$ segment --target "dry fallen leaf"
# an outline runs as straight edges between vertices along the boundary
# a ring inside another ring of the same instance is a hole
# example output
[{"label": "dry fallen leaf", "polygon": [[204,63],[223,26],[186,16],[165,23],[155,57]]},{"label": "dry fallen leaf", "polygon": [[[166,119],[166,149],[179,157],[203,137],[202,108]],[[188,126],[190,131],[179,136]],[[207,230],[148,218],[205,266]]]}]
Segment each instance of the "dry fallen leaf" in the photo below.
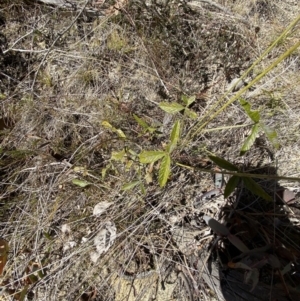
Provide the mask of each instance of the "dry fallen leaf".
[{"label": "dry fallen leaf", "polygon": [[114,203],[110,202],[102,201],[104,202],[101,202],[96,205],[95,206],[93,210],[93,215],[98,217],[99,216],[107,210],[105,209],[107,209]]},{"label": "dry fallen leaf", "polygon": [[2,275],[4,267],[7,261],[7,259],[9,248],[7,241],[3,239],[0,239],[0,275]]},{"label": "dry fallen leaf", "polygon": [[107,252],[108,250],[113,244],[116,238],[116,227],[114,223],[109,221],[109,222],[105,223],[104,227],[102,228],[94,238],[94,244],[96,248],[96,252],[91,252],[90,255],[92,262],[96,262],[100,255]]}]

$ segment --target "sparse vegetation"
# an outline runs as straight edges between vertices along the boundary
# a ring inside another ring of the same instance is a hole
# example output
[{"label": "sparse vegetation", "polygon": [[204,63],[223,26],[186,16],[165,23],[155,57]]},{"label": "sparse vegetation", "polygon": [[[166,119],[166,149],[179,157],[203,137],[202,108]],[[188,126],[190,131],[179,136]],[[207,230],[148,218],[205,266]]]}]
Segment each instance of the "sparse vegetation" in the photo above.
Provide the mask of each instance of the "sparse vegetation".
[{"label": "sparse vegetation", "polygon": [[1,288],[3,300],[241,300],[266,300],[275,296],[279,300],[296,300],[300,286],[299,275],[300,242],[299,227],[300,165],[299,161],[300,103],[299,59],[300,33],[299,4],[295,2],[256,1],[105,0],[95,1],[73,0],[62,5],[25,0],[2,1],[0,8],[0,259]]}]

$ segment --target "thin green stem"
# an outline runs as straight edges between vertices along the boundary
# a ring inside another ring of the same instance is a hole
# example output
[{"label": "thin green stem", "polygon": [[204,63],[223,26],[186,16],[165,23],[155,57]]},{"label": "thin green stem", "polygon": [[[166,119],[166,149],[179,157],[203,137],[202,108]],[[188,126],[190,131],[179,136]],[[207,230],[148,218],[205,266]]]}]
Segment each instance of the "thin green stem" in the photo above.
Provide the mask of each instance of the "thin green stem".
[{"label": "thin green stem", "polygon": [[[292,47],[282,55],[268,68],[264,72],[258,76],[249,84],[241,90],[224,105],[216,113],[212,113],[222,102],[234,88],[234,87],[225,93],[212,107],[198,123],[195,127],[198,127],[194,133],[192,133],[194,127],[191,128],[187,134],[186,137],[182,143],[183,148],[188,142],[188,140],[198,134],[204,127],[227,107],[237,99],[253,85],[259,80],[263,77],[274,68],[286,57],[292,53],[299,45],[298,43]],[[282,33],[264,52],[251,66],[242,76],[240,79],[240,81],[244,79],[253,69],[256,65],[260,63],[265,56],[275,47],[300,20],[300,14],[296,19],[291,22]],[[203,121],[208,118],[204,123]]]},{"label": "thin green stem", "polygon": [[[252,178],[265,179],[281,180],[300,181],[300,178],[298,177],[290,177],[273,175],[263,174],[256,174],[239,172],[223,171],[218,171],[218,173],[237,176],[242,177]],[[199,171],[209,173],[215,173],[214,171],[196,167],[189,166],[176,162],[176,165],[187,169]]]}]

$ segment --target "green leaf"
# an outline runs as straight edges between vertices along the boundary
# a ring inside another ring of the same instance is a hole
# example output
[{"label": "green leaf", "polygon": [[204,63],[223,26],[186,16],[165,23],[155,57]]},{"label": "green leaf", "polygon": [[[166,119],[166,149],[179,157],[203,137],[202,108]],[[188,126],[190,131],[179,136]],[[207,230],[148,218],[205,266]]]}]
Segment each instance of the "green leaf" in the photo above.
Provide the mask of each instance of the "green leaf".
[{"label": "green leaf", "polygon": [[152,134],[153,133],[157,131],[157,129],[153,127],[149,127],[148,126],[147,131]]},{"label": "green leaf", "polygon": [[239,98],[240,103],[245,111],[249,117],[250,118],[256,123],[258,123],[260,119],[260,115],[258,110],[251,110],[251,106],[250,103],[245,100],[241,98],[240,100]]},{"label": "green leaf", "polygon": [[230,233],[227,227],[220,223],[216,220],[215,219],[208,216],[204,216],[203,218],[207,225],[216,233],[220,235],[226,236],[230,235]]},{"label": "green leaf", "polygon": [[126,153],[125,149],[121,150],[123,151],[116,152],[112,152],[111,156],[111,160],[120,161],[122,162]]},{"label": "green leaf", "polygon": [[143,120],[136,115],[134,113],[133,116],[134,118],[140,126],[145,129],[148,129],[149,127],[149,125]]},{"label": "green leaf", "polygon": [[120,138],[126,138],[126,136],[122,130],[121,129],[117,129],[110,124],[109,122],[105,121],[104,121],[100,124],[106,128],[111,129],[112,131],[117,133]]},{"label": "green leaf", "polygon": [[39,279],[36,275],[32,274],[31,274],[29,275],[28,276],[29,280],[31,284],[32,284],[36,283]]},{"label": "green leaf", "polygon": [[276,149],[279,149],[280,145],[278,141],[278,139],[276,131],[268,126],[265,125],[261,123],[260,122],[260,126],[261,128],[264,132],[272,144]]},{"label": "green leaf", "polygon": [[160,187],[164,187],[167,182],[170,172],[171,160],[170,156],[168,154],[162,159],[160,168],[159,173],[159,181]]},{"label": "green leaf", "polygon": [[225,187],[224,194],[224,198],[230,197],[229,196],[234,190],[237,186],[240,180],[240,178],[236,176],[232,176],[228,181]]},{"label": "green leaf", "polygon": [[127,191],[132,189],[140,183],[140,181],[132,181],[134,182],[127,183],[122,186],[122,190]]},{"label": "green leaf", "polygon": [[166,112],[172,114],[174,114],[183,110],[184,110],[184,106],[183,106],[180,104],[175,102],[171,103],[165,102],[161,102],[159,105],[160,108]]},{"label": "green leaf", "polygon": [[53,240],[52,236],[48,233],[50,232],[43,232],[44,237],[49,240],[52,241]]},{"label": "green leaf", "polygon": [[236,236],[231,234],[229,234],[227,238],[228,238],[228,239],[236,248],[242,252],[248,252],[249,250],[247,246]]},{"label": "green leaf", "polygon": [[103,180],[104,180],[105,177],[107,172],[111,167],[111,164],[109,164],[101,170],[102,181]]},{"label": "green leaf", "polygon": [[143,164],[156,162],[158,160],[166,156],[166,152],[162,151],[144,151],[139,155],[140,163],[142,163]]},{"label": "green leaf", "polygon": [[210,154],[209,158],[216,164],[220,167],[227,170],[232,171],[237,171],[239,170],[238,167],[237,167],[231,163],[222,158],[214,156],[211,156]]},{"label": "green leaf", "polygon": [[29,285],[25,285],[21,292],[20,292],[15,295],[14,296],[15,300],[21,301],[25,300],[25,298],[27,294]]},{"label": "green leaf", "polygon": [[72,178],[72,183],[78,186],[83,188],[91,184],[91,183],[84,180],[79,180],[81,179],[74,178],[73,180]]},{"label": "green leaf", "polygon": [[110,129],[114,129],[114,128],[110,123],[106,121],[102,121],[101,125],[102,123],[102,127],[103,126],[106,128]]},{"label": "green leaf", "polygon": [[174,125],[172,129],[172,131],[170,137],[170,142],[167,148],[168,153],[171,153],[175,148],[177,144],[180,137],[180,122],[181,121],[177,120]]},{"label": "green leaf", "polygon": [[47,275],[45,269],[43,268],[39,270],[38,269],[37,273],[40,278],[43,278]]},{"label": "green leaf", "polygon": [[143,195],[146,195],[146,190],[144,185],[143,182],[140,182],[140,188]]},{"label": "green leaf", "polygon": [[242,179],[244,184],[246,188],[252,192],[253,193],[259,196],[268,201],[272,201],[272,197],[266,193],[260,185],[251,178],[245,177],[243,178]]},{"label": "green leaf", "polygon": [[241,149],[240,154],[241,156],[245,154],[251,147],[253,144],[255,140],[258,135],[259,129],[259,124],[255,124],[252,128],[250,135],[248,136],[243,145]]},{"label": "green leaf", "polygon": [[115,131],[118,135],[120,138],[126,138],[126,136],[122,130],[120,129],[116,129]]},{"label": "green leaf", "polygon": [[191,97],[184,95],[182,95],[181,99],[185,104],[187,107],[193,103],[194,101],[195,103],[196,97],[197,96],[189,96]]},{"label": "green leaf", "polygon": [[197,113],[192,110],[191,110],[187,108],[184,110],[184,114],[190,118],[192,119],[196,119],[197,117]]}]

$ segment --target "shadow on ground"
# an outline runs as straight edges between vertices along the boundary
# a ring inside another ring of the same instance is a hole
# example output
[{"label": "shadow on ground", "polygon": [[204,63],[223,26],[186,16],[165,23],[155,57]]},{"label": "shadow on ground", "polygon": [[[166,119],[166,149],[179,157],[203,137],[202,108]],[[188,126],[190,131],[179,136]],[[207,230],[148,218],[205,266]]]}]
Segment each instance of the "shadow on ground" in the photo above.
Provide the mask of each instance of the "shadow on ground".
[{"label": "shadow on ground", "polygon": [[[262,199],[240,186],[237,190],[235,196],[230,197],[228,203],[222,208],[219,219],[225,221],[228,229],[246,245],[249,251],[242,252],[226,239],[216,236],[210,257],[206,264],[203,278],[212,290],[216,292],[218,300],[238,301],[243,300],[275,300],[279,301],[298,300],[300,284],[300,267],[299,263],[300,253],[299,247],[300,243],[299,215],[299,200],[296,194],[291,191],[280,186],[275,180],[264,180],[257,181],[275,201],[269,202]],[[254,173],[276,175],[276,169],[261,168]]]}]

